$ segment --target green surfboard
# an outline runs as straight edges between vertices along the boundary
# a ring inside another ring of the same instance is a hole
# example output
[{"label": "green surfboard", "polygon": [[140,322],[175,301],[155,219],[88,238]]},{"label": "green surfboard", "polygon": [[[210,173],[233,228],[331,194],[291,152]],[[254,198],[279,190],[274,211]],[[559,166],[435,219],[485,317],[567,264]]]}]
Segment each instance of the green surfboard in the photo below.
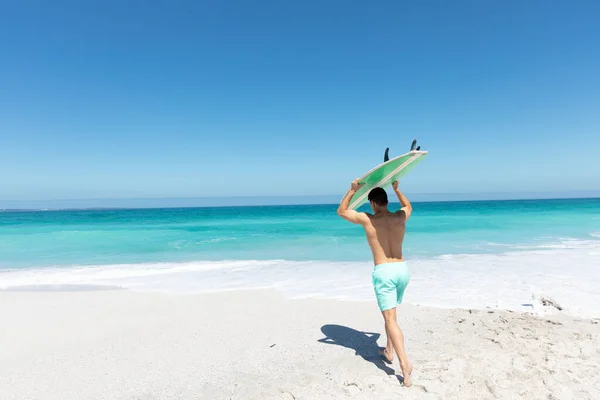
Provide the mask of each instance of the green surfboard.
[{"label": "green surfboard", "polygon": [[365,184],[355,194],[350,202],[349,209],[355,210],[368,201],[368,193],[375,187],[380,187],[384,188],[405,175],[424,159],[428,152],[414,150],[407,153],[391,159],[375,167],[359,178],[359,184]]}]

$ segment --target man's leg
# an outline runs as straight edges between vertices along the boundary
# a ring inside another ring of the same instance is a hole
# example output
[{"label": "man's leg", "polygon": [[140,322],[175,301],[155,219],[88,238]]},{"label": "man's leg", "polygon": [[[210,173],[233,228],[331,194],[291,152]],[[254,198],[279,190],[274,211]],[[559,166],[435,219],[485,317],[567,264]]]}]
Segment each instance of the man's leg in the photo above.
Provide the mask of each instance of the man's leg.
[{"label": "man's leg", "polygon": [[388,363],[392,363],[394,358],[394,349],[390,336],[386,334],[387,338],[387,342],[385,348],[379,353],[383,356],[384,356]]},{"label": "man's leg", "polygon": [[[412,363],[409,361],[404,348],[404,336],[397,322],[396,315],[396,307],[383,311],[382,312],[385,322],[385,328],[388,340],[388,346],[391,343],[396,352],[400,362],[400,365],[404,379],[404,385],[408,387],[412,385],[412,380],[411,375],[413,368]],[[386,345],[386,353],[388,348]]]}]

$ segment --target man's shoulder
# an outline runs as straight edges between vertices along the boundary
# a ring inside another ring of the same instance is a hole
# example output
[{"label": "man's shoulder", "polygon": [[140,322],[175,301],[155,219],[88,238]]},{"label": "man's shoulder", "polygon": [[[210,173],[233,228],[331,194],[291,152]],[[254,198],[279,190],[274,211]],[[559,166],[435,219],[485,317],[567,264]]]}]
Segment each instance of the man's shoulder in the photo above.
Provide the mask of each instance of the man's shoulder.
[{"label": "man's shoulder", "polygon": [[393,213],[394,217],[397,218],[406,219],[407,215],[406,211],[402,208],[397,211]]},{"label": "man's shoulder", "polygon": [[362,212],[358,213],[361,214],[362,218],[367,224],[371,224],[375,216],[372,214],[368,212]]},{"label": "man's shoulder", "polygon": [[403,224],[406,220],[406,214],[403,212],[395,212],[387,215],[384,218],[391,222],[395,224],[398,223]]}]

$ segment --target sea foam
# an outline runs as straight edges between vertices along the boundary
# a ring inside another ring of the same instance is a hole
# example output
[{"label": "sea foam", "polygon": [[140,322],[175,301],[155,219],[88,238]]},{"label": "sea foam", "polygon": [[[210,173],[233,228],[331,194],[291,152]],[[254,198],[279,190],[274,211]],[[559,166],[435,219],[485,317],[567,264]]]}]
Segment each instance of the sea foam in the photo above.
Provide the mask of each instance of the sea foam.
[{"label": "sea foam", "polygon": [[[600,317],[600,241],[567,239],[559,243],[494,254],[454,254],[407,260],[412,278],[404,296],[407,303],[448,308],[498,308],[538,313],[544,310],[539,299],[548,297],[561,306],[564,312],[579,316]],[[375,301],[371,282],[372,264],[368,262],[298,261],[276,260],[220,260],[176,263],[117,264],[113,265],[18,269],[0,271],[0,288],[12,290],[22,287],[52,285],[115,286],[132,290],[177,293],[200,293],[231,290],[268,288],[277,290],[289,298],[317,297],[342,300]]]}]

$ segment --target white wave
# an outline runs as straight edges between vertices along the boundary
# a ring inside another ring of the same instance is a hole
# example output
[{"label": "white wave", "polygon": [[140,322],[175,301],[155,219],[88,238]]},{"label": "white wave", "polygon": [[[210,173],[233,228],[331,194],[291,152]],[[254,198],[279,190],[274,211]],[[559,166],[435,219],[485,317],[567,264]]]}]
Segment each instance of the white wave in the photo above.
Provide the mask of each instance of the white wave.
[{"label": "white wave", "polygon": [[[562,246],[544,247],[526,251],[514,251],[497,254],[458,254],[408,260],[411,278],[404,300],[409,303],[448,308],[483,308],[487,307],[529,311],[537,313],[547,312],[549,308],[540,306],[539,298],[548,297],[563,307],[565,312],[583,316],[600,316],[600,240],[576,241],[570,240]],[[0,288],[5,289],[39,285],[62,285],[115,286],[135,290],[181,293],[196,293],[231,290],[269,288],[278,290],[290,298],[319,297],[347,300],[375,301],[371,282],[372,264],[368,262],[291,261],[281,260],[243,260],[239,261],[210,261],[179,263],[160,263],[5,270],[0,272]]]},{"label": "white wave", "polygon": [[[511,245],[510,248],[517,250],[534,250],[557,249],[597,249],[600,243],[598,240],[584,240],[572,238],[559,238],[555,240],[538,244],[524,245]],[[595,236],[592,232],[591,236]]]},{"label": "white wave", "polygon": [[204,240],[193,242],[196,244],[203,244],[216,243],[226,241],[238,240],[237,239],[236,237],[215,237],[217,238],[212,238]]}]

